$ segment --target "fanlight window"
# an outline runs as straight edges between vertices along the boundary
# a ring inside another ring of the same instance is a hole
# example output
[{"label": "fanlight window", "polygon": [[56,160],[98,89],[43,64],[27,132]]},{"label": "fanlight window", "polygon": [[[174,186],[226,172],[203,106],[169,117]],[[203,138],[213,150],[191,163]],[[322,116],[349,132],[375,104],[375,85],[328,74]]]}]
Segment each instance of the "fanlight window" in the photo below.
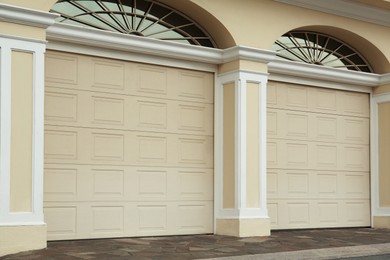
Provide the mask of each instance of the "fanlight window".
[{"label": "fanlight window", "polygon": [[202,28],[189,18],[175,10],[163,4],[153,0],[60,0],[52,7],[51,12],[61,14],[57,21],[63,23],[117,32],[121,33],[154,38],[163,40],[210,47],[215,47],[215,44],[211,37]]},{"label": "fanlight window", "polygon": [[287,33],[276,41],[273,47],[279,57],[292,61],[297,61],[306,63],[326,66],[335,68],[359,71],[364,72],[372,72],[372,70],[364,58],[350,46],[335,38],[324,34],[304,31],[293,31]]}]

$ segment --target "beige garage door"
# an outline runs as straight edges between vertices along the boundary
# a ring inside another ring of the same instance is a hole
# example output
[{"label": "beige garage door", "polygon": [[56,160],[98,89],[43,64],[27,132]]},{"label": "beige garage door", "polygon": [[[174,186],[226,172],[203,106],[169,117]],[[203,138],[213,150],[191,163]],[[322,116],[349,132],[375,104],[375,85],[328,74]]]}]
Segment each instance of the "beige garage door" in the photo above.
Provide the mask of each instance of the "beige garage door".
[{"label": "beige garage door", "polygon": [[208,73],[78,55],[53,52],[48,52],[46,60],[45,128],[45,185],[44,210],[49,240],[91,238],[209,233],[213,232],[213,74]]},{"label": "beige garage door", "polygon": [[270,81],[268,89],[268,200],[268,205],[272,228],[277,229],[334,227],[370,226],[369,173],[369,95],[367,94],[280,83]]}]

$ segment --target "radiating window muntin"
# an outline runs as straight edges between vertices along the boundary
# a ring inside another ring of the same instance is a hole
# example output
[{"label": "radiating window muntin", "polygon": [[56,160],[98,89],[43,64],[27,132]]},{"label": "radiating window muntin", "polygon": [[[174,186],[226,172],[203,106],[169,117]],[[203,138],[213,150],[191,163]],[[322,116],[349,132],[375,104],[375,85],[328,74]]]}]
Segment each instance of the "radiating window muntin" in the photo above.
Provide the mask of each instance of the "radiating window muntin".
[{"label": "radiating window muntin", "polygon": [[277,56],[287,60],[296,61],[312,64],[321,65],[335,68],[365,72],[373,72],[367,61],[355,50],[347,44],[335,38],[325,34],[305,31],[292,31],[285,34],[277,40],[273,46],[273,49],[277,52]]},{"label": "radiating window muntin", "polygon": [[217,47],[212,38],[197,24],[183,14],[163,4],[153,0],[59,0],[50,11],[61,15],[57,20],[58,22],[85,27],[90,27],[98,29],[159,39],[163,40],[210,47]]}]

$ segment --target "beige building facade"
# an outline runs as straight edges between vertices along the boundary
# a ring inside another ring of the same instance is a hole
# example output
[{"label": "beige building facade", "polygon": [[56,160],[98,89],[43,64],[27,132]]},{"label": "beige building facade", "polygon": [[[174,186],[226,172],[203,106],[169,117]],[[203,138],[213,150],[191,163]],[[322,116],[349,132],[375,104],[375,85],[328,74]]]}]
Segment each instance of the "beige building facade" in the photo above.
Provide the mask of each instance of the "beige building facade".
[{"label": "beige building facade", "polygon": [[[390,163],[390,2],[380,0],[336,0],[337,4],[319,0],[251,0],[113,1],[109,0],[70,1],[40,0],[28,1],[0,0],[0,255],[46,247],[46,241],[97,238],[205,234],[215,234],[245,237],[269,235],[272,230],[283,229],[347,227],[371,227],[390,228]],[[163,26],[160,38],[158,31],[145,32]]]}]

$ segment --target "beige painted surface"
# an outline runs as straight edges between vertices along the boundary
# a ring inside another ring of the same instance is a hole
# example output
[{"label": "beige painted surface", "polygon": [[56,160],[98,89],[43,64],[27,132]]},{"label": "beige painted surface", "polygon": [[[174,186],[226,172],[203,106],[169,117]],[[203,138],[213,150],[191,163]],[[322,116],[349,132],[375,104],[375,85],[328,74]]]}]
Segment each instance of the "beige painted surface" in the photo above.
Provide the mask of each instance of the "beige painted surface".
[{"label": "beige painted surface", "polygon": [[259,174],[259,157],[260,159],[259,149],[260,145],[259,140],[259,117],[260,119],[259,110],[259,85],[254,83],[247,83],[247,98],[246,102],[247,110],[247,170],[246,181],[247,181],[246,188],[246,198],[247,208],[260,208]]},{"label": "beige painted surface", "polygon": [[49,240],[66,239],[213,233],[213,75],[208,73],[69,54],[49,52],[46,59],[45,134],[45,199],[44,208]]},{"label": "beige painted surface", "polygon": [[232,0],[216,0],[212,1],[196,0],[192,1],[204,8],[213,14],[217,19],[221,21],[234,38],[236,45],[242,45],[266,49],[270,49],[274,42],[283,34],[291,30],[304,27],[310,27],[311,30],[316,30],[329,33],[349,43],[366,56],[377,72],[381,73],[390,71],[390,48],[387,43],[390,41],[390,29],[386,27],[316,11],[275,2],[271,0],[261,0],[263,1],[251,0],[240,1]]},{"label": "beige painted surface", "polygon": [[270,236],[270,224],[269,219],[216,219],[216,234],[221,235],[233,236],[238,237],[243,237],[264,236]]},{"label": "beige painted surface", "polygon": [[34,1],[28,0],[1,0],[0,2],[6,4],[20,6],[26,8],[39,10],[44,11],[48,11],[51,7],[56,1],[57,0],[32,0]]},{"label": "beige painted surface", "polygon": [[230,83],[223,86],[223,208],[235,208],[235,144],[235,83]]},{"label": "beige painted surface", "polygon": [[10,212],[31,212],[32,208],[32,122],[33,78],[33,57],[31,53],[12,51],[12,78],[11,84],[12,88],[11,111],[11,165],[10,198]]},{"label": "beige painted surface", "polygon": [[390,216],[373,216],[373,227],[376,228],[383,228],[390,229]]},{"label": "beige painted surface", "polygon": [[41,249],[46,247],[46,233],[47,235],[46,225],[41,225],[37,226],[0,226],[0,256],[2,256],[23,251]]},{"label": "beige painted surface", "polygon": [[222,74],[223,73],[240,70],[254,71],[257,72],[267,72],[267,64],[252,61],[242,60],[236,60],[230,62],[219,65],[218,69],[218,73]]},{"label": "beige painted surface", "polygon": [[373,94],[376,95],[385,93],[389,93],[390,91],[390,84],[386,84],[388,85],[384,85],[373,88]]},{"label": "beige painted surface", "polygon": [[382,103],[378,105],[378,119],[379,124],[378,129],[379,149],[379,201],[380,207],[390,207],[390,191],[389,187],[390,181],[390,128],[390,103]]},{"label": "beige painted surface", "polygon": [[0,34],[15,36],[19,37],[30,38],[40,40],[45,40],[46,38],[46,33],[44,29],[33,27],[16,24],[12,23],[4,22],[0,22]]},{"label": "beige painted surface", "polygon": [[367,94],[317,88],[273,82],[269,82],[268,89],[268,150],[267,154],[268,170],[267,177],[268,207],[271,220],[271,228],[276,229],[332,227],[370,226],[369,165],[369,98]]}]

